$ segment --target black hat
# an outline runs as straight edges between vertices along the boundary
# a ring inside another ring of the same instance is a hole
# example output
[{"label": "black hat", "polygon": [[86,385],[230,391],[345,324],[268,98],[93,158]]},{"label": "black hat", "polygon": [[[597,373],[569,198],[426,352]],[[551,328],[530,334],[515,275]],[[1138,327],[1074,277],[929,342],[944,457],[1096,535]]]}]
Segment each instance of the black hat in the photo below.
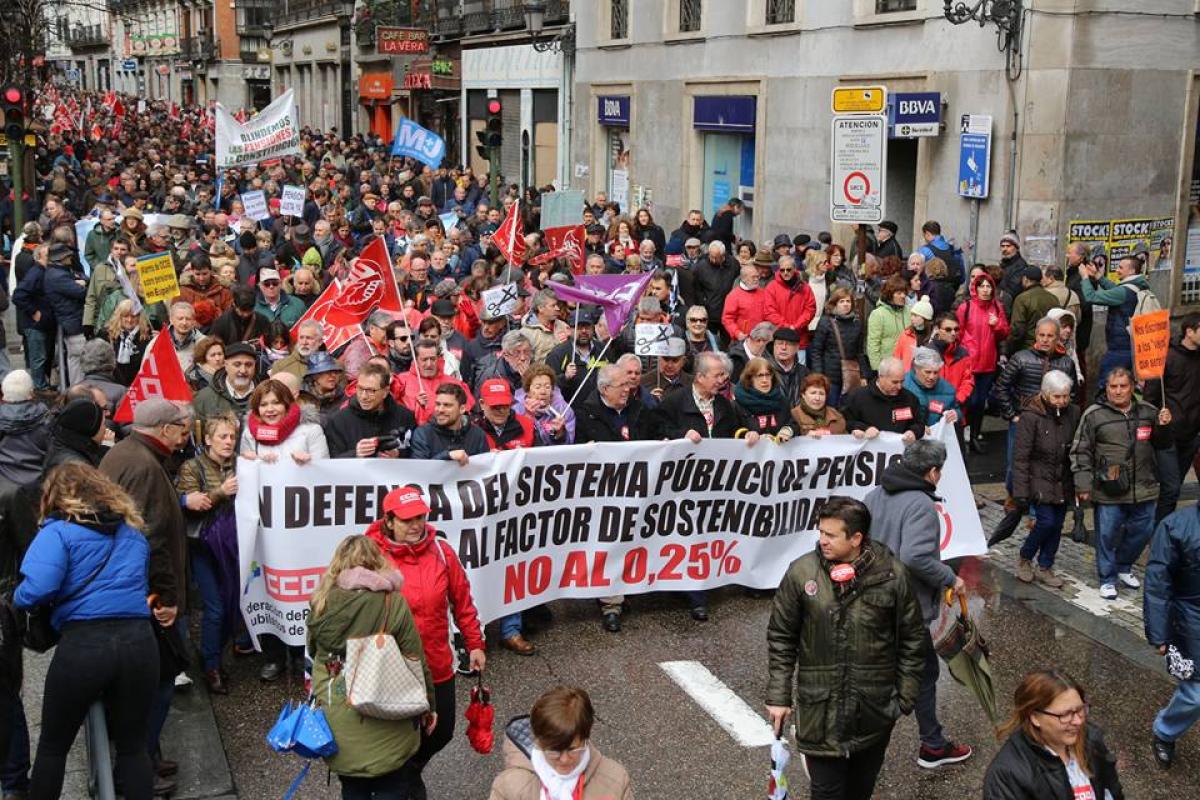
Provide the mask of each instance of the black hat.
[{"label": "black hat", "polygon": [[1042,270],[1038,267],[1030,265],[1026,267],[1022,273],[1022,278],[1035,282],[1040,282],[1044,276]]},{"label": "black hat", "polygon": [[457,309],[454,302],[448,299],[443,298],[434,301],[431,307],[431,312],[434,317],[453,317],[457,314]]},{"label": "black hat", "polygon": [[571,326],[587,325],[591,326],[595,325],[597,321],[597,317],[594,311],[588,307],[580,307],[571,314],[569,322]]},{"label": "black hat", "polygon": [[104,418],[103,409],[91,398],[77,398],[67,403],[62,409],[57,417],[56,424],[59,428],[85,436],[90,437],[95,435],[103,423]]},{"label": "black hat", "polygon": [[890,220],[884,220],[879,224],[879,228],[888,230],[893,236],[897,234],[898,230],[898,225],[894,222]]},{"label": "black hat", "polygon": [[811,236],[807,234],[801,233],[794,237],[793,244],[797,247],[802,247],[808,245],[812,240]]},{"label": "black hat", "polygon": [[784,246],[788,247],[792,246],[792,241],[787,234],[780,234],[774,237],[772,250]]},{"label": "black hat", "polygon": [[257,353],[253,345],[247,342],[235,342],[225,347],[224,355],[226,361],[235,356],[242,355],[248,355],[257,359]]},{"label": "black hat", "polygon": [[593,224],[587,227],[586,232],[589,235],[602,235],[605,233],[605,229],[603,225],[597,224]]},{"label": "black hat", "polygon": [[773,341],[785,341],[798,344],[800,341],[800,333],[793,328],[787,327],[782,327],[775,330]]}]

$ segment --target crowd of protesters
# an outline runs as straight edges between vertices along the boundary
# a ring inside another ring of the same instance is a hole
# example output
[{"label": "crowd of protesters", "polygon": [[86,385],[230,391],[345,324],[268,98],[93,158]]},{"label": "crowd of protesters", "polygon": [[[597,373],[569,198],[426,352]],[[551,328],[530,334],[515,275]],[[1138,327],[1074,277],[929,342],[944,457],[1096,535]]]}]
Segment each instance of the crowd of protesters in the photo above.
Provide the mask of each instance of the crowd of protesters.
[{"label": "crowd of protesters", "polygon": [[[488,452],[576,443],[719,438],[784,442],[798,436],[899,434],[911,447],[941,421],[954,426],[970,453],[983,453],[987,417],[1007,422],[1008,509],[1032,516],[1017,577],[1058,588],[1053,562],[1067,512],[1082,502],[1095,506],[1098,589],[1106,599],[1141,586],[1133,568],[1158,522],[1172,512],[1200,441],[1200,315],[1185,316],[1169,354],[1165,380],[1138,386],[1127,325],[1146,295],[1144,253],[1120,260],[1115,284],[1099,273],[1087,249],[1073,245],[1065,267],[1028,265],[1015,231],[1000,238],[997,263],[967,265],[935,220],[915,232],[919,247],[906,256],[890,220],[856,238],[849,253],[826,232],[782,233],[759,245],[734,235],[742,204],[734,198],[709,221],[695,209],[674,227],[656,222],[651,208],[625,209],[601,196],[579,210],[586,237],[581,257],[535,258],[548,250],[540,224],[541,190],[508,186],[493,206],[483,174],[396,158],[378,137],[303,131],[300,154],[244,169],[214,170],[209,111],[127,100],[112,136],[46,135],[35,152],[36,191],[0,202],[0,230],[13,241],[0,291],[14,306],[26,369],[4,371],[0,424],[0,503],[27,506],[65,461],[83,462],[134,498],[140,517],[110,498],[102,525],[141,527],[149,538],[156,625],[187,624],[186,586],[193,581],[200,597],[199,652],[209,690],[228,692],[223,651],[253,652],[237,610],[236,462],[354,458],[470,459]],[[439,712],[453,717],[453,674],[484,668],[484,647],[465,578],[452,550],[431,546],[422,515],[411,502],[366,533],[405,580]],[[381,239],[392,260],[403,311],[370,313],[357,336],[331,350],[319,319],[300,321],[332,281],[350,278],[358,254]],[[158,337],[166,337],[195,396],[190,406],[142,402],[129,429],[110,421]],[[972,752],[944,737],[935,715],[937,665],[925,633],[901,700],[920,717],[922,766],[956,763]],[[887,524],[924,511],[946,456],[917,449],[886,479],[869,511]],[[648,274],[648,288],[621,329],[612,330],[598,307],[562,302],[553,288],[583,274]],[[925,618],[934,592],[962,584],[937,558],[936,531],[884,531],[869,532],[910,569]],[[162,756],[157,740],[177,677],[166,660],[141,728],[162,793],[177,765]],[[181,287],[175,299],[148,303],[139,276],[140,256],[169,253]],[[302,663],[303,653],[264,636],[261,679],[270,682]],[[529,249],[524,264],[510,264],[494,236],[508,217],[520,217]],[[500,646],[520,656],[535,653],[520,613],[498,621]],[[638,323],[667,324],[672,332],[663,355],[640,355],[633,331]],[[1087,356],[1094,305],[1107,308],[1104,357],[1093,375]],[[413,741],[413,763],[423,766],[450,735],[440,724]],[[500,314],[481,302],[485,289],[515,283],[517,306]],[[620,632],[625,598],[614,595],[599,603],[603,629]],[[448,605],[462,633],[457,661],[431,641],[445,641]],[[304,187],[302,214],[281,214],[282,188]],[[249,218],[240,195],[262,190],[270,217]],[[407,565],[429,562],[443,575],[433,587],[409,576]],[[37,755],[52,770],[62,743],[44,736]],[[693,620],[709,619],[706,593],[686,595]],[[143,787],[148,777],[137,760],[126,785]],[[102,122],[117,122],[111,104],[95,99]],[[27,223],[13,230],[13,203],[22,203]],[[13,713],[14,738],[25,735],[23,714]]]}]

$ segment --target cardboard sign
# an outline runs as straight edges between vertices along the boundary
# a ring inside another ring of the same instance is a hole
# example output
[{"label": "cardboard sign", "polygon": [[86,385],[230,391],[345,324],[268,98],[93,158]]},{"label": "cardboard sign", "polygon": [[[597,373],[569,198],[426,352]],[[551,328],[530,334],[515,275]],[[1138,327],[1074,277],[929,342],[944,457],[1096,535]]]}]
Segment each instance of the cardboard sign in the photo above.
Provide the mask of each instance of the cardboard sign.
[{"label": "cardboard sign", "polygon": [[306,194],[305,187],[289,185],[283,186],[280,208],[281,215],[285,215],[299,217],[303,215],[304,206]]},{"label": "cardboard sign", "polygon": [[179,295],[179,287],[173,260],[169,252],[146,255],[138,259],[138,270],[146,305],[161,301],[167,302]]},{"label": "cardboard sign", "polygon": [[254,190],[240,195],[245,211],[245,215],[251,219],[258,221],[269,219],[270,216],[265,195],[262,190]]},{"label": "cardboard sign", "polygon": [[518,286],[514,283],[510,283],[482,291],[483,305],[489,315],[495,317],[507,315],[517,307],[519,299]]},{"label": "cardboard sign", "polygon": [[1135,372],[1139,380],[1163,377],[1170,338],[1170,313],[1167,308],[1136,316],[1131,319]]},{"label": "cardboard sign", "polygon": [[669,343],[673,333],[673,326],[669,323],[665,324],[651,323],[636,324],[635,333],[635,353],[639,356],[669,356]]}]

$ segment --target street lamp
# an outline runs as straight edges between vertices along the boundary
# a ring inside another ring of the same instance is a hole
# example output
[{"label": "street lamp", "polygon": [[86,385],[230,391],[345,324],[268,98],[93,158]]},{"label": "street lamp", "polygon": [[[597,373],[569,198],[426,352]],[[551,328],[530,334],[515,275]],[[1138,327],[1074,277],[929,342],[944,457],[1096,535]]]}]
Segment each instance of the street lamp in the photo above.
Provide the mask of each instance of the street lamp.
[{"label": "street lamp", "polygon": [[998,50],[1006,54],[1009,78],[1014,80],[1019,71],[1019,52],[1024,13],[1023,0],[951,0],[944,0],[944,17],[953,24],[959,25],[974,21],[984,28],[989,23],[996,25]]},{"label": "street lamp", "polygon": [[573,23],[568,23],[559,34],[548,40],[541,39],[544,27],[546,7],[544,0],[525,0],[523,6],[526,28],[530,35],[531,43],[534,49],[539,53],[550,52],[573,52],[575,47],[575,27]]}]

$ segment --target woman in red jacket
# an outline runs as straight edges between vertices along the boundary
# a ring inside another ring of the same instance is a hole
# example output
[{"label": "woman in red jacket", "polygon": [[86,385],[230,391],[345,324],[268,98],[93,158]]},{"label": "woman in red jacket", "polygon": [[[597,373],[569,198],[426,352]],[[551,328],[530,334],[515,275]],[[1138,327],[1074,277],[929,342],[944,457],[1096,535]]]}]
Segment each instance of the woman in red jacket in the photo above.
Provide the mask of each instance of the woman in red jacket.
[{"label": "woman in red jacket", "polygon": [[384,518],[371,524],[366,532],[404,577],[402,592],[411,610],[421,637],[425,656],[434,684],[436,723],[432,730],[422,730],[420,749],[406,764],[411,771],[412,797],[425,797],[421,773],[425,766],[452,739],[456,712],[454,655],[451,649],[448,612],[452,610],[455,622],[467,642],[471,670],[483,671],[486,663],[485,647],[467,576],[452,546],[437,537],[434,528],[427,523],[429,507],[418,489],[402,486],[390,492],[383,501]]},{"label": "woman in red jacket", "polygon": [[987,402],[995,379],[999,354],[998,345],[1008,337],[1010,328],[1003,306],[996,297],[996,283],[984,270],[976,268],[972,273],[969,298],[958,307],[956,314],[961,327],[960,341],[970,354],[975,381],[972,393],[965,407],[966,419],[971,429],[969,443],[973,452],[983,452],[981,430]]}]

